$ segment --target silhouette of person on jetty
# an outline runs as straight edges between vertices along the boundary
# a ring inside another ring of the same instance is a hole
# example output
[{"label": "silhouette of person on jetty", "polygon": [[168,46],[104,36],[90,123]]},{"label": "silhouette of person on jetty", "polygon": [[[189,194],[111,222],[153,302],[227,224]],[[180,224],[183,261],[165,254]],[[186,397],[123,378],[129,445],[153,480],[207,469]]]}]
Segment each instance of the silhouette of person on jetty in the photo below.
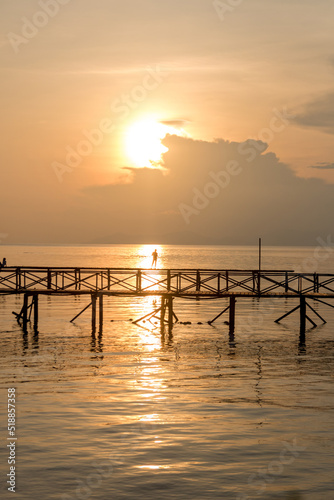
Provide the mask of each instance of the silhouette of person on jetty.
[{"label": "silhouette of person on jetty", "polygon": [[157,264],[158,254],[156,248],[152,254],[152,268],[155,267],[156,269]]}]

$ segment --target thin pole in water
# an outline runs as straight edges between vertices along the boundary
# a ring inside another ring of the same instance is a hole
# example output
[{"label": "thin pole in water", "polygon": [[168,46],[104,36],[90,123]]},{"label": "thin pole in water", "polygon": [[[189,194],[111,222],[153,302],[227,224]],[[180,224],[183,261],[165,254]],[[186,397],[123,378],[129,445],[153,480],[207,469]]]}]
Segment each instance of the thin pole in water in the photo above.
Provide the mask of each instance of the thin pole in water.
[{"label": "thin pole in water", "polygon": [[261,256],[262,246],[262,240],[263,239],[259,238],[259,260],[258,277],[258,294],[260,297],[261,291],[261,277],[260,279],[261,273],[261,262],[262,254]]}]

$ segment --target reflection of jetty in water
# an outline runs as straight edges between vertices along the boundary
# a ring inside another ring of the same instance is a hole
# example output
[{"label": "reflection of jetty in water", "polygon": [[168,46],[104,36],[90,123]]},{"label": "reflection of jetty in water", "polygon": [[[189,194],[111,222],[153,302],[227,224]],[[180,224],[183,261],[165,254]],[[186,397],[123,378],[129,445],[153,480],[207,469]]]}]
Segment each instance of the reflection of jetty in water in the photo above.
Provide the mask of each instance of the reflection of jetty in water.
[{"label": "reflection of jetty in water", "polygon": [[324,323],[326,322],[307,300],[308,299],[334,307],[323,299],[334,299],[334,274],[298,273],[290,271],[262,270],[163,269],[105,268],[33,267],[5,267],[0,270],[0,294],[23,294],[23,305],[20,313],[14,313],[25,332],[33,314],[34,329],[38,327],[38,300],[40,295],[54,296],[61,295],[77,296],[82,295],[90,295],[90,301],[84,309],[72,319],[72,322],[90,307],[92,311],[92,331],[96,330],[97,322],[100,333],[103,329],[103,300],[105,296],[142,297],[149,296],[160,297],[161,303],[150,312],[132,323],[139,325],[144,321],[148,322],[157,321],[171,332],[173,325],[178,319],[173,309],[173,301],[177,298],[183,298],[200,300],[228,298],[230,304],[218,315],[207,323],[213,324],[219,317],[228,312],[229,318],[227,322],[232,343],[234,342],[236,298],[257,298],[261,299],[276,298],[298,298],[299,304],[290,311],[276,320],[278,322],[299,309],[301,335],[305,333],[307,320],[315,327],[317,323],[307,315],[308,309]]}]

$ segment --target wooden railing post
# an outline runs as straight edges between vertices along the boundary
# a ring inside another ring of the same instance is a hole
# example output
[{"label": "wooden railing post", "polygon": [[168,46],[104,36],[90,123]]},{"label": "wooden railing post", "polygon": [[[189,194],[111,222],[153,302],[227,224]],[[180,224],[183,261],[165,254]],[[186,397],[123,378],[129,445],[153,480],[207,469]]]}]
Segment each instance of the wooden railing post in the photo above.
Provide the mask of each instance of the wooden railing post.
[{"label": "wooden railing post", "polygon": [[288,274],[286,271],[285,276],[285,292],[287,293],[289,290],[289,283]]},{"label": "wooden railing post", "polygon": [[196,292],[200,292],[201,279],[200,278],[200,272],[198,269],[196,272]]},{"label": "wooden railing post", "polygon": [[52,287],[52,278],[51,271],[49,268],[47,271],[47,288],[49,291]]},{"label": "wooden railing post", "polygon": [[137,292],[141,292],[142,290],[142,279],[141,270],[139,270],[137,271],[136,284],[136,290]]},{"label": "wooden railing post", "polygon": [[16,288],[17,290],[21,289],[21,268],[17,268],[16,271]]}]

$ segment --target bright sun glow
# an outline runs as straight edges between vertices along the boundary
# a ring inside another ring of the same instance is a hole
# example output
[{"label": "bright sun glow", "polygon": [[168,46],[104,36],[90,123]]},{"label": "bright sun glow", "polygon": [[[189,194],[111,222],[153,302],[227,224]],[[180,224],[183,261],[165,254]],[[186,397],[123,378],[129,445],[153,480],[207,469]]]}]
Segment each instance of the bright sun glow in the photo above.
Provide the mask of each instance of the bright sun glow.
[{"label": "bright sun glow", "polygon": [[151,167],[160,163],[162,159],[162,155],[168,151],[168,148],[162,144],[161,140],[168,134],[183,135],[183,131],[168,125],[159,122],[153,119],[147,119],[133,124],[128,130],[125,140],[126,153],[136,167]]}]

